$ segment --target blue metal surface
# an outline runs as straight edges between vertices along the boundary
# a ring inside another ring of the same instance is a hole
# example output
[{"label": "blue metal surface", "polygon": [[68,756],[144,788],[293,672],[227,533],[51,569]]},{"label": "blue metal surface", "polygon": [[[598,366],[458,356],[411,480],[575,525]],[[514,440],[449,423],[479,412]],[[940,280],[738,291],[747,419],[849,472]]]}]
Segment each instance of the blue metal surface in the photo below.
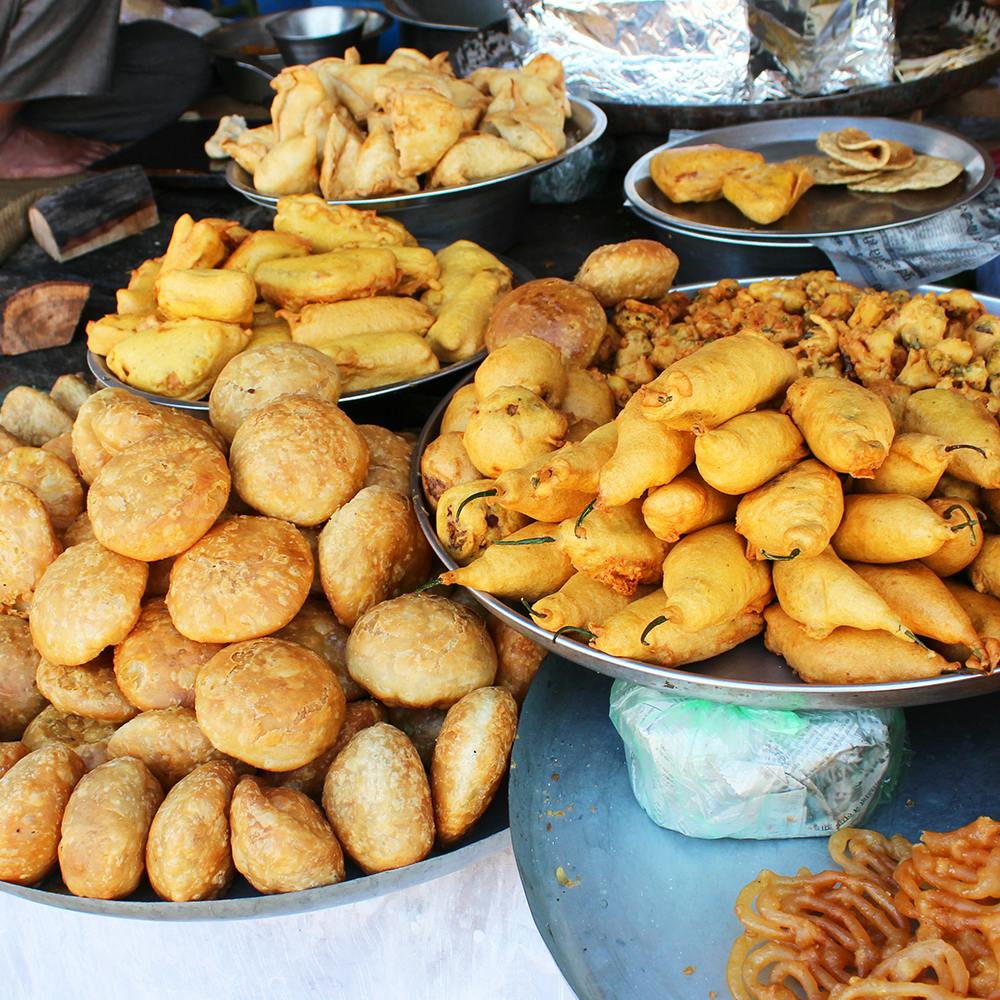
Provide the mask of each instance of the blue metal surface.
[{"label": "blue metal surface", "polygon": [[[550,655],[536,679],[523,708],[513,756],[509,794],[511,836],[520,874],[536,925],[568,982],[583,1000],[686,1000],[727,995],[725,965],[730,945],[741,930],[732,910],[737,891],[764,868],[792,874],[802,865],[817,870],[830,866],[824,838],[774,841],[697,841],[655,826],[638,806],[629,786],[621,740],[607,717],[611,679]],[[896,798],[880,807],[866,825],[916,838],[922,829],[951,829],[984,814],[1000,815],[1000,745],[994,736],[1000,694],[961,703],[907,709],[911,755]]]}]

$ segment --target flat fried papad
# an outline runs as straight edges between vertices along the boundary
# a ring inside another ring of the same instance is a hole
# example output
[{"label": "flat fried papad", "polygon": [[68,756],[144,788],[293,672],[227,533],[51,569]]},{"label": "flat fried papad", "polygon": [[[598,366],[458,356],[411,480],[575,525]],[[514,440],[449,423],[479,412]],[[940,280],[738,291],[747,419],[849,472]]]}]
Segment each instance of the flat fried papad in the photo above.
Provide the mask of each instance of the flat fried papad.
[{"label": "flat fried papad", "polygon": [[817,140],[817,147],[826,154],[856,169],[863,170],[874,170],[881,169],[890,161],[892,150],[888,140],[873,139],[864,131],[854,128],[847,128],[836,131],[821,132]]},{"label": "flat fried papad", "polygon": [[827,156],[815,154],[797,156],[794,162],[809,170],[813,177],[814,181],[817,185],[845,185],[859,182],[881,175],[879,170],[858,170]]},{"label": "flat fried papad", "polygon": [[888,193],[907,190],[921,190],[941,187],[949,183],[962,174],[964,169],[962,164],[953,160],[921,154],[917,154],[913,164],[905,168],[883,173],[878,176],[849,184],[849,190],[867,192]]}]

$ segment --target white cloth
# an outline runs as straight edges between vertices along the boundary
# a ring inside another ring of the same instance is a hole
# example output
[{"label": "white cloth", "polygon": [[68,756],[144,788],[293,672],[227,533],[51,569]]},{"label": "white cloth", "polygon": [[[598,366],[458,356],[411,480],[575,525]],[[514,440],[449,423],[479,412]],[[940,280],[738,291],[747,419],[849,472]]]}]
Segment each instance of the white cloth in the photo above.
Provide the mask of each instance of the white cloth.
[{"label": "white cloth", "polygon": [[163,923],[92,916],[29,903],[0,893],[0,995],[5,1000],[203,1000],[397,1000],[498,1000],[572,1000],[574,996],[547,951],[531,919],[509,845],[501,851],[457,873],[377,899],[297,916],[215,923]]}]

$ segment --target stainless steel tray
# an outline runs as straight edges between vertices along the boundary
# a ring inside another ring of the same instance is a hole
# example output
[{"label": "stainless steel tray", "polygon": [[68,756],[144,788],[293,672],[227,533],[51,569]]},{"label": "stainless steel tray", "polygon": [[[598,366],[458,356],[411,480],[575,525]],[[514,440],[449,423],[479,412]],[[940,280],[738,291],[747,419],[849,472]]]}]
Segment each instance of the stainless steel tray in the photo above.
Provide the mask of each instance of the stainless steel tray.
[{"label": "stainless steel tray", "polygon": [[[682,668],[668,668],[605,654],[567,636],[554,636],[515,608],[489,594],[468,588],[472,596],[496,617],[550,651],[598,673],[654,687],[662,687],[682,695],[752,707],[788,709],[839,709],[920,705],[965,698],[1000,689],[1000,672],[990,676],[968,671],[919,680],[853,685],[808,684],[801,681],[782,658],[766,650],[760,639],[750,641],[720,656]],[[451,570],[456,565],[439,542],[420,481],[419,461],[428,443],[436,438],[443,413],[455,391],[472,379],[471,375],[439,403],[422,430],[413,452],[410,488],[418,520],[436,556]],[[1000,298],[976,295],[989,312],[1000,315]],[[695,292],[713,283],[678,286],[675,291]],[[919,292],[942,292],[947,289],[937,285],[923,285]],[[741,285],[763,278],[742,278]]]},{"label": "stainless steel tray", "polygon": [[[485,356],[484,350],[468,358],[445,366],[436,371],[411,379],[343,394],[339,404],[344,405],[423,388],[443,379],[452,379],[469,369],[477,366]],[[159,405],[206,415],[209,407],[206,399],[194,401],[180,400],[140,390],[121,381],[109,369],[103,356],[97,355],[88,349],[86,355],[88,367],[95,378],[102,386],[124,389]],[[501,254],[497,254],[500,260],[512,270],[514,288],[533,279],[534,274],[520,263]],[[444,243],[432,240],[424,240],[420,245],[435,251],[442,249]]]},{"label": "stainless steel tray", "polygon": [[[624,185],[626,200],[648,220],[702,234],[749,239],[802,240],[858,233],[904,225],[926,219],[971,200],[986,188],[995,174],[992,160],[982,147],[944,128],[884,118],[811,117],[771,122],[756,122],[711,130],[653,149],[634,163],[626,175]],[[814,186],[787,216],[768,226],[757,226],[727,201],[674,204],[656,188],[649,175],[649,161],[663,149],[714,143],[761,153],[770,162],[818,152],[814,143],[820,132],[858,126],[877,138],[895,139],[911,146],[916,152],[949,158],[963,163],[964,173],[946,186],[937,189],[883,194],[853,192],[842,186]]]},{"label": "stainless steel tray", "polygon": [[[375,198],[329,200],[327,204],[345,204],[386,214],[396,214],[403,209],[432,208],[445,214],[453,209],[452,204],[458,197],[478,192],[488,199],[498,188],[548,169],[592,144],[604,133],[607,123],[605,114],[597,105],[585,99],[570,97],[571,112],[566,124],[567,145],[564,151],[552,158],[499,177],[461,186],[424,191],[418,193]],[[226,180],[233,189],[256,204],[276,210],[278,197],[258,193],[253,186],[252,177],[233,160],[226,167]]]},{"label": "stainless steel tray", "polygon": [[[536,678],[523,707],[513,757],[509,795],[512,844],[524,890],[538,930],[571,987],[582,1000],[682,1000],[729,995],[724,970],[730,946],[742,929],[732,910],[737,892],[764,868],[791,875],[804,865],[815,872],[830,867],[825,838],[764,841],[691,839],[656,826],[637,804],[629,785],[622,742],[608,718],[609,680],[550,657]],[[880,806],[864,825],[888,834],[897,832],[915,840],[923,829],[948,830],[987,814],[997,817],[996,776],[1000,763],[1000,747],[993,735],[1000,696],[961,706],[938,706],[906,711],[911,760],[893,800]],[[557,881],[556,868],[562,867],[572,887]]]}]

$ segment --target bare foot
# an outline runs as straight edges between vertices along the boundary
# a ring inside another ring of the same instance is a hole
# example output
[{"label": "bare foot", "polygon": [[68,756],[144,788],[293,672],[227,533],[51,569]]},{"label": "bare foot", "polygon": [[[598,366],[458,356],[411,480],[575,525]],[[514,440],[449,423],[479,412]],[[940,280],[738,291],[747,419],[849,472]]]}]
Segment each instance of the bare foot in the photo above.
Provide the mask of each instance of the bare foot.
[{"label": "bare foot", "polygon": [[56,177],[75,173],[110,154],[115,147],[99,141],[73,137],[45,131],[14,122],[5,132],[0,133],[0,179]]}]

